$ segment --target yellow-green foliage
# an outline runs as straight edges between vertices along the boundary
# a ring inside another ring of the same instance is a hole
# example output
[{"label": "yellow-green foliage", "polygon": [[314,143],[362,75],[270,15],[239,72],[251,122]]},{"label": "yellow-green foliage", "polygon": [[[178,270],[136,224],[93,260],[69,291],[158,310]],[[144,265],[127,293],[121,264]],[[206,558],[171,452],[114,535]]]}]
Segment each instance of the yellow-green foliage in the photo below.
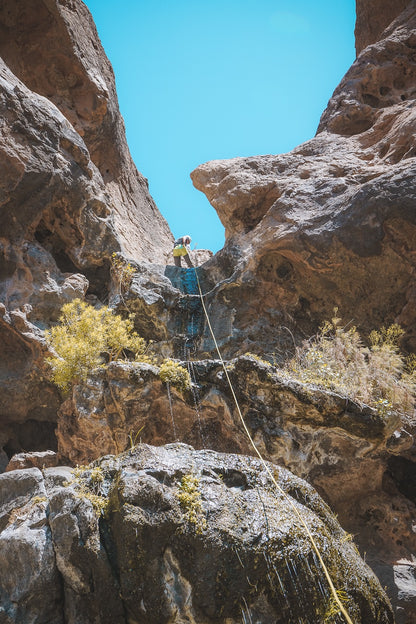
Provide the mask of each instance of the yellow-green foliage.
[{"label": "yellow-green foliage", "polygon": [[165,359],[161,365],[159,374],[162,381],[176,387],[181,390],[185,390],[190,389],[191,385],[191,381],[190,376],[188,371],[178,363],[173,361],[169,359]]},{"label": "yellow-green foliage", "polygon": [[73,478],[70,482],[66,482],[65,485],[73,485],[76,489],[76,496],[81,499],[86,499],[90,501],[97,516],[105,515],[109,505],[109,498],[103,494],[102,485],[104,482],[104,475],[102,469],[99,467],[90,468],[89,466],[78,466],[72,470]]},{"label": "yellow-green foliage", "polygon": [[[342,614],[339,605],[333,596],[331,596],[323,620],[323,624],[334,624],[338,621],[338,617]],[[344,591],[340,590],[336,590],[337,597],[343,606],[345,608],[349,600],[348,594]]]},{"label": "yellow-green foliage", "polygon": [[40,503],[45,502],[48,500],[46,496],[36,496],[31,499],[31,504],[35,505]]},{"label": "yellow-green foliage", "polygon": [[46,342],[55,350],[56,356],[47,360],[52,368],[52,379],[62,390],[67,390],[72,383],[84,381],[90,371],[97,367],[102,366],[105,360],[110,361],[119,359],[125,350],[132,352],[137,360],[144,361],[150,361],[145,353],[146,349],[146,342],[133,329],[132,317],[123,319],[106,306],[98,309],[78,299],[62,307],[58,325],[45,332]]},{"label": "yellow-green foliage", "polygon": [[184,475],[179,485],[179,491],[177,495],[182,509],[184,512],[187,520],[197,528],[197,532],[200,532],[206,528],[206,521],[201,502],[201,495],[199,491],[199,479],[195,476],[191,474]]},{"label": "yellow-green foliage", "polygon": [[244,355],[252,358],[255,360],[259,363],[270,367],[271,363],[262,358],[258,355],[250,352],[246,352]]},{"label": "yellow-green foliage", "polygon": [[302,347],[297,349],[296,356],[286,365],[284,372],[287,376],[309,384],[314,384],[341,394],[359,403],[369,405],[376,408],[380,415],[388,416],[392,413],[408,412],[414,407],[416,375],[415,370],[415,358],[406,359],[399,351],[398,342],[404,331],[396,324],[370,334],[370,347],[364,345],[356,327],[345,328],[341,326],[341,319],[334,317],[331,322],[326,322],[316,337],[306,342]]},{"label": "yellow-green foliage", "polygon": [[114,277],[119,286],[120,293],[125,292],[129,287],[131,283],[134,274],[136,270],[131,264],[120,257],[115,253],[113,253],[111,259],[111,269]]}]

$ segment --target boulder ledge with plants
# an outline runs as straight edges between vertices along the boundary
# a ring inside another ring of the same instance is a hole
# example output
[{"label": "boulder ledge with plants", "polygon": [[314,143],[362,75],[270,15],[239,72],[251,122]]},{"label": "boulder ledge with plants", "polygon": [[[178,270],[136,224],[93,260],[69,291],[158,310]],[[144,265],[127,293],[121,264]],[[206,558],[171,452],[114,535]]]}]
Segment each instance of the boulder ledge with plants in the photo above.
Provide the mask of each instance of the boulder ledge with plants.
[{"label": "boulder ledge with plants", "polygon": [[[7,527],[0,533],[0,555],[2,563],[2,608],[12,622],[98,622],[105,624],[180,622],[203,622],[207,624],[238,624],[246,618],[265,624],[284,624],[297,621],[330,623],[337,617],[338,609],[321,566],[301,519],[307,523],[335,585],[335,593],[357,624],[393,624],[393,616],[389,601],[369,567],[363,562],[353,542],[312,487],[283,468],[269,466],[282,489],[279,493],[259,460],[251,457],[195,450],[181,443],[158,448],[141,444],[120,455],[110,456],[70,471],[57,468],[20,470],[18,483],[14,473],[0,474],[0,491],[9,491],[0,508],[0,518],[7,519]],[[10,511],[13,498],[19,497],[19,510]],[[292,506],[296,506],[299,516],[294,518]]]}]

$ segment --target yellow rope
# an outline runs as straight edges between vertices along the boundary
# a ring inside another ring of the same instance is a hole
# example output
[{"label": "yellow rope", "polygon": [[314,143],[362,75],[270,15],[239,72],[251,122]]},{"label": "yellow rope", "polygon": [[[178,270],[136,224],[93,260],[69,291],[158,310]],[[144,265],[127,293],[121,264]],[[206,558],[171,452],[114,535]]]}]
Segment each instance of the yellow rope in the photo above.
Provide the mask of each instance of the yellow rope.
[{"label": "yellow rope", "polygon": [[354,624],[340,599],[331,577],[322,557],[318,547],[307,525],[299,511],[292,500],[278,484],[272,472],[266,463],[252,438],[244,419],[234,390],[227,370],[215,337],[204,301],[198,274],[196,268],[194,268],[196,276],[200,296],[203,308],[207,321],[208,326],[211,334],[228,383],[241,421],[246,434],[255,452],[258,456],[262,464],[278,491],[283,495],[295,512],[304,528],[321,565],[334,599],[340,611],[348,624]]}]

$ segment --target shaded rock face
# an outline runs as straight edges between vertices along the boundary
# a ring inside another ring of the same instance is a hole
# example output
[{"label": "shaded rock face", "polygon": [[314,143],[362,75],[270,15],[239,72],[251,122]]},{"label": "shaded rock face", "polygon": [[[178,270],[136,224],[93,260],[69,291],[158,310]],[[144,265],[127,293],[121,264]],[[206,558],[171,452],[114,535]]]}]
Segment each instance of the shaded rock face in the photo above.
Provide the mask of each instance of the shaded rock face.
[{"label": "shaded rock face", "polygon": [[0,14],[0,55],[13,72],[28,88],[50,100],[68,120],[84,145],[85,152],[100,172],[102,191],[107,194],[105,204],[112,214],[120,246],[127,256],[137,259],[161,259],[173,240],[167,224],[158,211],[148,191],[147,182],[137,171],[131,159],[125,137],[124,124],[119,111],[113,71],[101,45],[91,16],[86,6],[79,0],[69,2],[37,0],[29,4],[23,0],[3,2]]},{"label": "shaded rock face", "polygon": [[[211,451],[196,451],[183,444],[158,448],[142,445],[119,457],[107,457],[74,479],[62,468],[16,470],[0,476],[0,561],[3,569],[0,591],[0,613],[4,622],[111,623],[158,624],[176,622],[236,624],[244,619],[270,624],[304,621],[311,624],[321,621],[330,604],[330,591],[302,523],[293,519],[293,505],[316,539],[337,587],[342,587],[349,597],[345,604],[354,622],[364,624],[393,622],[390,606],[379,584],[324,503],[310,486],[281,468],[270,466],[284,494],[276,492],[268,474],[258,460],[243,456],[222,455]],[[98,519],[91,502],[106,502],[107,512]]]},{"label": "shaded rock face", "polygon": [[[172,245],[173,237],[148,192],[147,182],[134,166],[126,144],[123,121],[119,112],[112,68],[104,53],[88,9],[80,0],[70,2],[7,0],[0,7],[0,193],[0,301],[5,307],[1,315],[0,340],[3,356],[0,383],[0,417],[3,423],[1,442],[15,451],[27,450],[17,429],[24,420],[53,424],[61,398],[59,392],[49,384],[43,358],[47,353],[41,330],[57,320],[62,305],[76,298],[106,301],[109,292],[111,256],[115,251],[138,260],[163,260]],[[53,427],[46,447],[34,441],[29,450],[44,450],[51,447]]]},{"label": "shaded rock face", "polygon": [[416,348],[414,305],[415,191],[414,115],[416,4],[412,2],[383,34],[383,38],[363,50],[333,95],[321,119],[317,136],[286,155],[252,157],[210,162],[200,166],[191,174],[194,185],[205,193],[225,225],[227,239],[224,250],[206,265],[219,282],[206,298],[212,315],[223,318],[217,329],[224,350],[230,354],[246,350],[279,355],[289,348],[292,339],[285,327],[297,338],[311,335],[325,318],[331,318],[333,306],[338,306],[340,316],[347,322],[353,319],[365,334],[375,327],[397,321],[405,328],[408,349]]},{"label": "shaded rock face", "polygon": [[[407,579],[407,592],[402,591],[401,573],[411,567],[416,547],[414,524],[416,516],[416,493],[414,489],[414,437],[392,416],[386,419],[371,408],[363,409],[334,394],[316,390],[282,379],[274,368],[249,356],[245,356],[227,363],[230,377],[245,420],[257,447],[265,458],[285,467],[314,485],[337,515],[344,528],[352,533],[366,559],[388,590],[396,610],[398,623],[414,623],[415,581]],[[112,363],[108,369],[90,377],[86,386],[75,386],[72,398],[62,405],[57,432],[61,461],[83,464],[106,453],[120,453],[138,441],[162,444],[180,440],[197,447],[252,454],[253,450],[244,430],[220,363],[211,360],[189,363],[188,368],[194,383],[192,390],[184,394],[160,382],[157,368],[147,365]]]},{"label": "shaded rock face", "polygon": [[409,4],[411,0],[356,0],[356,16],[355,35],[357,56],[365,47],[378,41],[383,32],[390,24]]}]

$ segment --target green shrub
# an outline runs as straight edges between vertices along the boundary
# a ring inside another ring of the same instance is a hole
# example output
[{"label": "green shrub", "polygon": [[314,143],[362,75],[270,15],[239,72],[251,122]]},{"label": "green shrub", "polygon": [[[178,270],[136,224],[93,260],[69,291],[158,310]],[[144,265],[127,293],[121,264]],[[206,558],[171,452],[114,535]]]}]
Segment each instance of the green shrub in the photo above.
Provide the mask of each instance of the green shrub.
[{"label": "green shrub", "polygon": [[187,390],[191,388],[191,381],[190,376],[188,371],[178,363],[173,361],[169,359],[165,359],[160,368],[160,372],[159,374],[162,381],[176,387],[182,391]]},{"label": "green shrub", "polygon": [[74,486],[76,490],[76,494],[77,498],[88,500],[92,505],[97,517],[106,515],[109,507],[109,498],[104,495],[102,488],[104,481],[104,475],[101,467],[82,466],[78,466],[72,470],[73,478],[68,482],[63,483],[66,486]]},{"label": "green shrub", "polygon": [[365,404],[376,408],[381,416],[388,416],[392,413],[405,413],[413,408],[415,399],[415,385],[416,381],[415,366],[416,358],[412,357],[406,359],[399,351],[398,342],[404,331],[397,325],[371,332],[369,338],[370,344],[368,348],[364,345],[356,327],[341,327],[341,319],[334,317],[331,322],[325,322],[317,336],[307,341],[296,351],[296,355],[284,368],[284,375],[307,384],[313,384],[338,393],[355,401],[360,404]]},{"label": "green shrub", "polygon": [[117,315],[108,307],[97,309],[78,298],[62,307],[58,325],[45,332],[45,337],[48,344],[55,351],[56,356],[47,359],[52,369],[52,378],[55,384],[66,392],[72,383],[84,381],[89,373],[95,368],[103,366],[105,361],[112,361],[124,356],[126,351],[131,352],[138,361],[151,361],[146,354],[146,342],[133,329],[132,317],[124,319]]}]

